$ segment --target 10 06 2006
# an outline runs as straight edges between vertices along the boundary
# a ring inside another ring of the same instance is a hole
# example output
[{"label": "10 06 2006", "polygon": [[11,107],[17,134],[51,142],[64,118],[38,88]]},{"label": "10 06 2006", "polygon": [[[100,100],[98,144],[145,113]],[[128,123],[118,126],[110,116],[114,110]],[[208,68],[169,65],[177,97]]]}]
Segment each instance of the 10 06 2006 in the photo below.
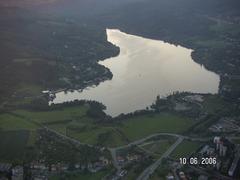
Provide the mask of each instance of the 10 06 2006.
[{"label": "10 06 2006", "polygon": [[214,157],[205,157],[199,158],[195,157],[192,157],[188,158],[179,158],[179,160],[180,164],[185,165],[185,164],[196,165],[215,165],[217,163],[217,159]]}]

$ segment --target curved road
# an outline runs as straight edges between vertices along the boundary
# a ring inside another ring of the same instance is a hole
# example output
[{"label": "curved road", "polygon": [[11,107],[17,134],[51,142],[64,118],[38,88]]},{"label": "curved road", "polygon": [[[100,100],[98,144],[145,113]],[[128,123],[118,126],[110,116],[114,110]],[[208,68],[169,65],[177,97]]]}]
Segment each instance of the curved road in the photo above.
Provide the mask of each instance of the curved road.
[{"label": "curved road", "polygon": [[[185,136],[173,133],[156,133],[135,141],[126,145],[117,147],[115,148],[108,148],[108,149],[110,152],[113,160],[113,164],[116,169],[118,174],[121,170],[121,167],[119,166],[117,161],[116,154],[117,150],[119,150],[125,148],[130,147],[134,145],[138,145],[142,143],[147,140],[157,136],[165,135],[166,136],[170,136],[178,138],[176,142],[155,162],[144,170],[137,179],[138,180],[147,180],[149,177],[157,168],[161,163],[162,159],[163,159],[169,156],[175,149],[183,140],[202,141],[208,141],[212,139],[214,137],[204,138],[195,138],[187,136]],[[73,143],[77,145],[87,145],[91,147],[94,147],[94,145],[83,143],[73,138],[67,136],[56,131],[45,126],[42,127],[45,129],[51,132],[64,139],[68,140]],[[239,137],[227,137],[230,139],[239,139]]]}]

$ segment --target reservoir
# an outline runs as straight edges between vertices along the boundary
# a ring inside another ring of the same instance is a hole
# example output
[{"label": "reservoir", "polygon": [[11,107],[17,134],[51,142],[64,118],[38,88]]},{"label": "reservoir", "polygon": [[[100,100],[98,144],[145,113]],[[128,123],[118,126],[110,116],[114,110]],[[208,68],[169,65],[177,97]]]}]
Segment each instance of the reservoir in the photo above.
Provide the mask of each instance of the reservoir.
[{"label": "reservoir", "polygon": [[98,63],[110,69],[113,75],[113,79],[102,82],[97,86],[85,88],[82,92],[77,91],[64,93],[64,92],[57,93],[53,103],[60,103],[68,101],[72,101],[76,99],[80,100],[85,99],[98,101],[104,104],[107,108],[105,112],[112,116],[116,116],[122,113],[127,113],[142,109],[144,109],[155,101],[157,95],[166,96],[177,91],[185,91],[197,93],[210,93],[214,94],[218,92],[218,89],[220,78],[216,73],[209,71],[192,60],[191,55],[192,50],[183,47],[170,44],[162,41],[149,39],[138,36],[127,34],[115,29],[107,29],[107,33],[108,41],[117,46],[120,47],[120,53],[117,57],[109,58]]}]

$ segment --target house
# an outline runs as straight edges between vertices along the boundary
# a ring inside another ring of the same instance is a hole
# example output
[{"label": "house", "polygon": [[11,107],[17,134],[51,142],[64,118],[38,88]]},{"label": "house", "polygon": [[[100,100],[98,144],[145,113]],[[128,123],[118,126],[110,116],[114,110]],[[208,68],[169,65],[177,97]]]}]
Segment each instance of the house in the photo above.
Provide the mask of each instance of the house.
[{"label": "house", "polygon": [[23,167],[21,166],[17,166],[13,168],[12,169],[12,180],[23,180],[23,173],[24,175]]},{"label": "house", "polygon": [[73,166],[77,169],[81,168],[81,165],[80,164],[76,164]]},{"label": "house", "polygon": [[10,172],[11,166],[12,168],[12,165],[8,163],[0,163],[0,172]]},{"label": "house", "polygon": [[[2,178],[3,180],[11,178],[11,169],[12,165],[7,163],[0,163],[0,173],[2,176]],[[1,180],[1,176],[0,178]]]},{"label": "house", "polygon": [[187,180],[187,178],[184,172],[180,171],[182,172],[179,172],[179,176],[181,180]]},{"label": "house", "polygon": [[174,180],[176,178],[172,175],[174,174],[169,173],[166,177],[167,180]]},{"label": "house", "polygon": [[117,158],[118,163],[124,163],[125,159],[123,157],[119,156]]},{"label": "house", "polygon": [[32,169],[41,170],[47,170],[48,168],[45,164],[36,162],[34,163],[32,163],[31,166]]},{"label": "house", "polygon": [[204,101],[204,99],[202,95],[187,95],[189,96],[185,96],[183,99],[184,101],[189,102],[196,102],[200,103]]},{"label": "house", "polygon": [[128,155],[127,158],[128,161],[136,161],[140,159],[139,155]]},{"label": "house", "polygon": [[109,165],[110,163],[110,161],[104,157],[100,157],[99,160],[105,165]]}]

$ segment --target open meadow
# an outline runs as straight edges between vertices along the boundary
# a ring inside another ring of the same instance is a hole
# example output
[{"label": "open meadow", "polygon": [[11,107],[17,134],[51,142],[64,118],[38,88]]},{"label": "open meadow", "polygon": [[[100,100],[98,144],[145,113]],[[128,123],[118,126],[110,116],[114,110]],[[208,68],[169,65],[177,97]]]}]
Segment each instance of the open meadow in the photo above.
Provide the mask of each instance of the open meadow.
[{"label": "open meadow", "polygon": [[130,118],[128,118],[117,123],[112,122],[107,124],[97,122],[97,120],[91,117],[89,117],[87,113],[88,107],[80,105],[70,107],[60,108],[47,111],[39,111],[17,110],[10,114],[0,114],[0,129],[5,130],[26,130],[33,131],[37,128],[42,127],[46,127],[64,135],[71,137],[78,140],[83,143],[89,144],[102,145],[110,147],[114,147],[126,144],[133,141],[143,138],[156,133],[183,133],[194,124],[193,120],[189,118],[177,115],[166,113],[161,113],[144,115],[140,115]]},{"label": "open meadow", "polygon": [[123,122],[119,129],[132,141],[135,140],[148,136],[155,133],[182,133],[185,131],[195,123],[192,119],[178,115],[176,115],[165,113],[160,113],[158,114],[153,114],[137,116],[126,120]]},{"label": "open meadow", "polygon": [[186,158],[193,153],[199,148],[201,147],[202,143],[198,142],[191,141],[185,140],[172,152],[172,154],[170,156],[175,159],[177,159],[186,157]]}]

